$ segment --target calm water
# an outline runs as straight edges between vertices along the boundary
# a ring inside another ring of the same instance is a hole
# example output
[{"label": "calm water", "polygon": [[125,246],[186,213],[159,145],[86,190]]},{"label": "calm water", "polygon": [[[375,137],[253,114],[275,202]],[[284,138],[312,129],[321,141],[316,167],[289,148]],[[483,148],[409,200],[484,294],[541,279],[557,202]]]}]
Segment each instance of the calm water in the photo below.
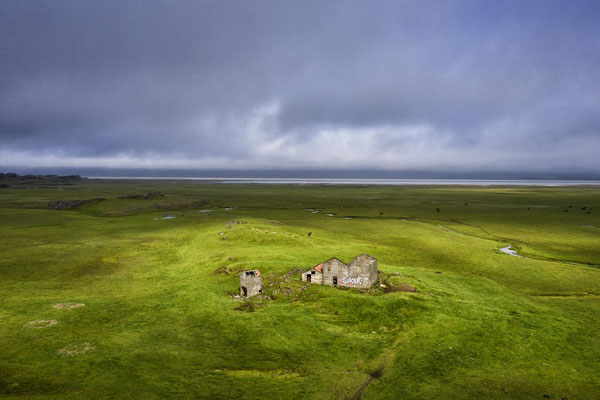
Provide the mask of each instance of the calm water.
[{"label": "calm water", "polygon": [[196,181],[208,183],[244,183],[267,184],[287,184],[310,185],[466,185],[483,186],[502,185],[525,186],[563,186],[586,185],[600,185],[600,180],[500,180],[460,179],[319,179],[279,178],[221,178],[217,177],[211,178],[200,177],[196,178],[184,177],[122,177],[110,176],[96,177],[90,176],[90,179],[138,180],[160,180],[171,181],[175,180],[190,181]]}]

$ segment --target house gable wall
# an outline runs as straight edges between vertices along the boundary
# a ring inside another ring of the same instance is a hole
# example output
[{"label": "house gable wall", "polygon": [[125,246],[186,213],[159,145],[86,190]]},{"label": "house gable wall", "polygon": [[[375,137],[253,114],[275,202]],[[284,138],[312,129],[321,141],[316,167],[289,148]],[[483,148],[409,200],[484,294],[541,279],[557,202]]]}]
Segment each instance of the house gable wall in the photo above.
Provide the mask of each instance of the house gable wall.
[{"label": "house gable wall", "polygon": [[[302,274],[302,280],[307,282],[307,276],[311,274],[311,283],[323,284],[333,286],[339,286],[365,288],[371,287],[377,279],[377,260],[373,257],[367,254],[362,254],[347,264],[336,258],[333,258],[323,263],[321,271],[313,269]],[[334,277],[337,282],[334,284]]]},{"label": "house gable wall", "polygon": [[302,274],[302,280],[304,281],[308,281],[307,275],[308,277],[310,274],[310,282],[313,283],[323,284],[323,274],[319,271],[312,269]]},{"label": "house gable wall", "polygon": [[323,284],[329,285],[333,285],[333,278],[337,276],[338,284],[339,285],[340,278],[348,274],[348,266],[340,260],[336,258],[333,258],[323,263]]},{"label": "house gable wall", "polygon": [[377,267],[378,269],[377,261],[375,258],[367,254],[362,254],[357,257],[348,264],[351,271],[352,276],[356,276],[360,277],[364,285],[369,287],[373,285],[377,279]]}]

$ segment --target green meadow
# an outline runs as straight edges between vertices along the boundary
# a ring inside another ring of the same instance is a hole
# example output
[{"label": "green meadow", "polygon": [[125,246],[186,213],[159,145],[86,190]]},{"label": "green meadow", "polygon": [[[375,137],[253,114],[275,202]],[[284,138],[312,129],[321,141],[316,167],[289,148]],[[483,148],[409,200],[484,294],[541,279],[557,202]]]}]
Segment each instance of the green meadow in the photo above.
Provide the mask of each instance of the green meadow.
[{"label": "green meadow", "polygon": [[[328,186],[233,184],[203,184],[191,182],[86,180],[71,186],[0,188],[0,397],[31,399],[186,399],[600,399],[600,191],[599,187]],[[348,290],[301,283],[300,272],[334,256],[346,262],[364,252],[378,258],[381,283],[369,290]],[[264,296],[245,301],[231,295],[239,292],[239,271],[258,268],[264,277]],[[50,200],[85,200],[103,198],[65,211],[45,208]],[[165,196],[148,199],[121,199],[117,197],[161,191]],[[500,252],[509,244],[522,258]],[[385,288],[415,288],[410,292]]]}]

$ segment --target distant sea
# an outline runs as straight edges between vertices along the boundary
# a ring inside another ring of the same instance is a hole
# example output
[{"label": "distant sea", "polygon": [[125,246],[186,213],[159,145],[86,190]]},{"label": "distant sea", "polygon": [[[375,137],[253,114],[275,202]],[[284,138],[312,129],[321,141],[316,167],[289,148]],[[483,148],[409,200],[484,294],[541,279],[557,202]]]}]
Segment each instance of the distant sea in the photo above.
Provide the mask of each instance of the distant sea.
[{"label": "distant sea", "polygon": [[285,184],[308,185],[424,185],[454,185],[477,186],[565,186],[596,185],[600,186],[600,180],[511,180],[489,179],[337,179],[297,178],[236,178],[206,177],[146,177],[124,176],[88,176],[89,179],[135,180],[188,181],[196,181],[200,183],[247,184]]}]

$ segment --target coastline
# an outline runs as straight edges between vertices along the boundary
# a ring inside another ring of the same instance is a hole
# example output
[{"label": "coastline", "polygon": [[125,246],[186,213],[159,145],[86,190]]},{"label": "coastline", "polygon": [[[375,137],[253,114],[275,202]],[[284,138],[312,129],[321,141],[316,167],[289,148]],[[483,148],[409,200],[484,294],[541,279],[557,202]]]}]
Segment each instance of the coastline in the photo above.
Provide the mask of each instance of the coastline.
[{"label": "coastline", "polygon": [[549,187],[572,186],[600,186],[600,180],[559,180],[489,179],[338,179],[316,178],[240,178],[218,177],[144,177],[122,176],[87,176],[88,179],[103,180],[140,180],[145,181],[149,180],[162,181],[191,181],[207,183],[250,184],[281,184],[304,185],[380,185],[403,186],[445,186],[449,185],[456,186],[534,186]]}]

